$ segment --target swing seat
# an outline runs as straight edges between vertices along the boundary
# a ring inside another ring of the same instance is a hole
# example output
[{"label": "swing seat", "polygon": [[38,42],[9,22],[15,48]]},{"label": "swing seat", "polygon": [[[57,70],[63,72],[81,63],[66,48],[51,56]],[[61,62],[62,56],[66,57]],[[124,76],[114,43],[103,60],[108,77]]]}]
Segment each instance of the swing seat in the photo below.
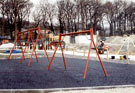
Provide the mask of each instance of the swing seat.
[{"label": "swing seat", "polygon": [[98,46],[97,49],[99,50],[103,50],[105,48]]}]

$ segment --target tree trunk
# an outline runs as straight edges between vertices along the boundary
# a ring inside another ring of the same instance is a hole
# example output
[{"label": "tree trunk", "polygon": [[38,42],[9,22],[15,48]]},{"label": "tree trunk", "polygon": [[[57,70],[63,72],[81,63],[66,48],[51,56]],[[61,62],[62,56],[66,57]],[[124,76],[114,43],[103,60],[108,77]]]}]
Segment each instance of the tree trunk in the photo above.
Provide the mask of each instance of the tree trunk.
[{"label": "tree trunk", "polygon": [[133,35],[133,25],[132,21],[130,21],[131,28],[131,32]]},{"label": "tree trunk", "polygon": [[54,33],[53,23],[51,22],[50,30]]},{"label": "tree trunk", "polygon": [[76,33],[77,31],[77,23],[75,22],[75,18],[74,21],[74,29]]},{"label": "tree trunk", "polygon": [[110,25],[110,36],[113,36],[113,24],[112,23],[108,24]]},{"label": "tree trunk", "polygon": [[10,33],[11,40],[13,40],[13,34],[11,29],[9,29]]},{"label": "tree trunk", "polygon": [[77,22],[78,20],[77,24],[78,26],[77,25],[78,29],[80,29],[79,18],[80,17],[78,13],[78,17]]},{"label": "tree trunk", "polygon": [[[135,22],[133,22],[134,26],[135,27]],[[135,33],[135,28],[134,29],[134,35]]]},{"label": "tree trunk", "polygon": [[113,35],[116,35],[116,22],[114,22],[113,28],[114,32],[113,30]]},{"label": "tree trunk", "polygon": [[15,19],[15,25],[14,23],[15,27],[15,35],[14,33],[15,37],[14,35],[16,41],[17,37],[17,33],[18,33],[17,23]]},{"label": "tree trunk", "polygon": [[22,21],[19,21],[18,24],[18,28],[19,32],[21,32],[22,26]]},{"label": "tree trunk", "polygon": [[70,29],[70,24],[69,20],[71,19],[68,18],[67,30],[70,32],[71,32]]},{"label": "tree trunk", "polygon": [[60,29],[60,33],[63,33],[63,25],[61,19],[59,17]]},{"label": "tree trunk", "polygon": [[1,36],[4,36],[4,24],[2,22],[1,34]]},{"label": "tree trunk", "polygon": [[8,23],[10,34],[11,40],[14,40],[13,33],[13,27],[12,29],[13,26],[9,24]]},{"label": "tree trunk", "polygon": [[1,35],[4,36],[4,32],[5,28],[4,30],[5,26],[5,18],[3,14],[2,21],[2,25],[1,32],[2,30]]}]

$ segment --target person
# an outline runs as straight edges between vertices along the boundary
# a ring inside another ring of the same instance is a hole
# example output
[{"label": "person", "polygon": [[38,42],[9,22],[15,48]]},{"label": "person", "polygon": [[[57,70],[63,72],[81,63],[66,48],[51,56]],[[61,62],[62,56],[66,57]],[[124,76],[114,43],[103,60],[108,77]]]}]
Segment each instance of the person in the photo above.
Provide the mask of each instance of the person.
[{"label": "person", "polygon": [[104,45],[104,41],[101,41],[100,47],[102,47],[103,49]]},{"label": "person", "polygon": [[104,54],[104,41],[100,41],[100,45],[98,46],[98,50],[99,54]]},{"label": "person", "polygon": [[105,45],[105,42],[103,41],[101,41],[101,43],[99,47],[101,48],[99,49],[104,49],[105,51],[110,49],[109,46]]}]

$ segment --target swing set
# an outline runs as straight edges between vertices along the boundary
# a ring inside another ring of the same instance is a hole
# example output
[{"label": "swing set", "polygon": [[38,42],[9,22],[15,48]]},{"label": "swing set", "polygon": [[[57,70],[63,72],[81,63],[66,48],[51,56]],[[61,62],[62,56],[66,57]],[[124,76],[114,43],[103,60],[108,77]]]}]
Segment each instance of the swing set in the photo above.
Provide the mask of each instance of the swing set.
[{"label": "swing set", "polygon": [[[26,50],[26,46],[27,47],[30,40],[32,41],[33,48],[30,60],[29,61],[28,66],[30,66],[32,57],[34,52],[37,60],[38,63],[38,60],[37,55],[35,49],[37,42],[38,39],[40,39],[42,43],[43,48],[45,52],[49,62],[48,69],[49,70],[53,60],[55,56],[57,50],[60,45],[60,47],[61,51],[64,64],[65,69],[66,71],[66,64],[63,50],[61,42],[62,36],[70,36],[78,34],[82,34],[82,33],[84,34],[89,33],[90,35],[90,39],[91,37],[90,43],[88,55],[85,67],[85,69],[83,77],[85,80],[87,71],[89,59],[92,45],[93,44],[96,51],[96,53],[97,55],[102,68],[105,75],[105,77],[107,77],[107,73],[102,62],[97,49],[94,41],[93,34],[93,29],[87,30],[86,31],[74,32],[66,34],[61,34],[60,32],[59,36],[59,40],[56,48],[55,49],[52,57],[51,60],[49,58],[45,47],[41,36],[40,33],[40,27],[39,27],[35,29],[30,29],[27,31],[22,32],[18,32],[17,37],[17,38],[12,49],[8,58],[9,61],[13,50],[18,40],[21,48],[21,50],[22,56],[20,60],[20,62],[21,64],[23,57],[25,61],[25,57],[24,54]],[[21,33],[28,33],[28,39],[25,46],[24,51],[21,45],[21,42],[19,37]],[[32,37],[32,32],[34,31],[37,30],[37,35],[36,42],[33,42]]]},{"label": "swing set", "polygon": [[66,71],[66,64],[63,50],[61,43],[62,36],[71,36],[76,34],[89,33],[90,35],[91,40],[90,43],[88,55],[87,59],[84,73],[83,77],[85,80],[88,66],[89,58],[91,50],[92,44],[93,44],[99,59],[101,65],[105,75],[107,78],[107,73],[102,62],[97,49],[96,46],[95,41],[94,43],[93,33],[93,29],[91,29],[89,30],[77,32],[74,32],[66,34],[59,34],[59,41],[53,55],[50,62],[48,66],[48,70],[49,70],[53,60],[55,56],[57,50],[59,46],[60,46],[62,54],[64,65]]},{"label": "swing set", "polygon": [[[10,52],[10,56],[9,54],[8,60],[10,60],[11,55],[17,43],[18,40],[21,50],[22,56],[20,60],[20,64],[21,64],[23,57],[25,61],[25,57],[24,54],[28,45],[30,40],[32,41],[32,46],[33,46],[32,50],[33,48],[32,52],[31,57],[29,61],[28,66],[30,66],[33,54],[34,52],[36,57],[37,63],[39,62],[38,59],[35,49],[38,39],[40,39],[44,50],[48,59],[49,63],[50,62],[47,52],[42,39],[40,32],[40,27],[38,27],[34,29],[29,29],[28,31],[20,32],[17,33],[17,39],[16,39],[13,47]],[[22,47],[20,39],[20,35],[24,34],[27,33],[28,34],[28,38],[24,49]],[[32,32],[34,32],[35,30],[37,34],[36,41],[34,42],[32,38]]]}]

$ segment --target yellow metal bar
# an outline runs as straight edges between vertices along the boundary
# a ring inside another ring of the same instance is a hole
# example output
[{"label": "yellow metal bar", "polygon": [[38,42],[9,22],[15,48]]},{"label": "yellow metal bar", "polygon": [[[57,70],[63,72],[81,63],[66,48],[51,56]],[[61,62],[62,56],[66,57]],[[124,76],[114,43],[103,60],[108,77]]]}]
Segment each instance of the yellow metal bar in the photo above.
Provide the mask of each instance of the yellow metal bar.
[{"label": "yellow metal bar", "polygon": [[125,41],[123,44],[117,52],[116,54],[118,55],[125,43]]},{"label": "yellow metal bar", "polygon": [[127,58],[126,56],[127,60],[127,65],[129,62],[128,58],[129,54],[129,38],[128,36],[128,41],[127,52]]}]

